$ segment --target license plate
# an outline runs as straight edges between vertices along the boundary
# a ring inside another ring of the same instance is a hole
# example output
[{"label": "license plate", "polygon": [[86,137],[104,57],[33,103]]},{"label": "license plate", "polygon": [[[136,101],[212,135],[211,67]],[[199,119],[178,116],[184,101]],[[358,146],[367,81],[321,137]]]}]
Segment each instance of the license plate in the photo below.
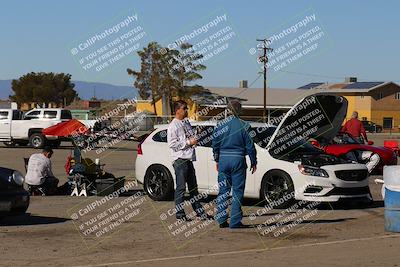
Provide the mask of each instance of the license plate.
[{"label": "license plate", "polygon": [[11,203],[10,201],[6,202],[2,201],[4,202],[0,202],[0,211],[10,211],[11,209]]}]

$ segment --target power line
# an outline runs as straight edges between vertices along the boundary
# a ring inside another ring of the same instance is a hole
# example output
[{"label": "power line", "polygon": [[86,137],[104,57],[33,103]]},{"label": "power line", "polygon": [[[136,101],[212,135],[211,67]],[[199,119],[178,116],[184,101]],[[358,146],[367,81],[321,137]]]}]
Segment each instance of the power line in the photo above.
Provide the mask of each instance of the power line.
[{"label": "power line", "polygon": [[[323,78],[327,78],[344,80],[347,77],[345,76],[335,76],[322,74],[308,73],[298,72],[290,71],[278,70],[279,72],[283,72],[285,73],[298,75],[307,76],[318,77]],[[368,81],[372,81],[383,80],[381,79],[368,79],[364,77],[357,77],[357,80]],[[392,82],[396,82],[396,83],[400,82],[399,80],[391,80]]]},{"label": "power line", "polygon": [[292,71],[278,70],[280,72],[291,74],[301,75],[305,76],[309,76],[325,78],[340,79],[346,78],[343,76],[333,76],[329,75],[315,74],[310,73],[296,72]]}]

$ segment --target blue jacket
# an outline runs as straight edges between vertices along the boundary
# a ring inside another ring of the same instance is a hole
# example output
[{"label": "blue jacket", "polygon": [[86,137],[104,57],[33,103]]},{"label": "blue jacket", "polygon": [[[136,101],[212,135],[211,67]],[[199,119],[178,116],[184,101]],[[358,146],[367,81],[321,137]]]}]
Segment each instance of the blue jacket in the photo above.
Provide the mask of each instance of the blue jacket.
[{"label": "blue jacket", "polygon": [[242,156],[249,155],[252,167],[257,164],[256,155],[256,150],[252,139],[249,134],[250,125],[249,124],[234,116],[230,116],[225,119],[218,122],[213,134],[212,146],[213,150],[214,160],[218,162],[221,155],[235,155]]}]

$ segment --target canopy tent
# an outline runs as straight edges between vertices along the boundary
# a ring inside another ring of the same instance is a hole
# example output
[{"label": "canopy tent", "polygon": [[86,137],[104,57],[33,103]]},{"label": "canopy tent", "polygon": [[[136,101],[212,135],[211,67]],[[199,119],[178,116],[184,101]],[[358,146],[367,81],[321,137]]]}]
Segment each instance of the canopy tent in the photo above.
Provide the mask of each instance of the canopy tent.
[{"label": "canopy tent", "polygon": [[85,125],[78,120],[74,119],[71,119],[71,120],[59,123],[50,127],[43,129],[42,132],[43,134],[48,135],[56,136],[65,137],[71,136],[75,134],[84,134],[88,132],[89,130]]}]

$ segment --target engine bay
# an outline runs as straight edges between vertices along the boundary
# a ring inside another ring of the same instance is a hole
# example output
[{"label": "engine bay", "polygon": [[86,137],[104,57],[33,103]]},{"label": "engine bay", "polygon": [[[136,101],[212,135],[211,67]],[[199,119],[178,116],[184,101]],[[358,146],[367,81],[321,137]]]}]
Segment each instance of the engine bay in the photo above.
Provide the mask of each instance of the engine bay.
[{"label": "engine bay", "polygon": [[315,167],[319,167],[327,165],[333,165],[350,163],[352,162],[335,156],[321,153],[322,154],[311,153],[313,154],[305,154],[295,153],[293,154],[288,154],[286,158],[288,160],[292,162],[297,162],[295,161],[301,162],[302,165],[310,166]]}]

